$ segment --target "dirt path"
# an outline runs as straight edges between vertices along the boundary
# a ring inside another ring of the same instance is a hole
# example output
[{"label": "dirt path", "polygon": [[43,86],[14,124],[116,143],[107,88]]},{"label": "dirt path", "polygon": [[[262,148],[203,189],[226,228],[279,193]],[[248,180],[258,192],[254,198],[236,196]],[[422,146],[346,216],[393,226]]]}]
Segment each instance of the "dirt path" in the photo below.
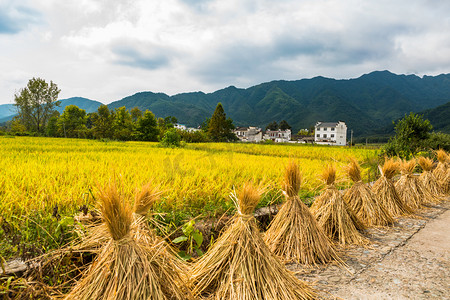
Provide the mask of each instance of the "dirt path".
[{"label": "dirt path", "polygon": [[301,270],[296,264],[289,267],[296,271],[300,271],[300,278],[315,283],[317,288],[323,291],[322,296],[327,299],[341,298],[346,299],[450,299],[450,200],[430,209],[423,211],[421,218],[413,219],[406,218],[400,219],[394,227],[382,230],[373,229],[369,231],[369,236],[373,242],[371,249],[357,248],[347,251],[346,262],[349,266],[351,273],[345,271],[333,265],[316,270]]}]

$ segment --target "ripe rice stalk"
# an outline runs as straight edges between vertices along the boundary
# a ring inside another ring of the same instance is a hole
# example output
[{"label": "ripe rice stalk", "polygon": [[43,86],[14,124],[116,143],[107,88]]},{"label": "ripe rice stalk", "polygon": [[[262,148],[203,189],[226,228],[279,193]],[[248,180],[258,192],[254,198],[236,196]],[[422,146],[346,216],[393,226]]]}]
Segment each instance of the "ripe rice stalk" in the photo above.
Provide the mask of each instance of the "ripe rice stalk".
[{"label": "ripe rice stalk", "polygon": [[333,245],[323,230],[318,224],[308,207],[301,201],[298,195],[301,183],[301,174],[297,164],[291,161],[286,168],[283,185],[283,193],[286,197],[286,201],[281,208],[270,225],[264,236],[265,241],[271,251],[282,260],[289,262],[295,262],[309,266],[318,264],[322,264],[334,261],[342,263],[335,250]]},{"label": "ripe rice stalk", "polygon": [[421,167],[423,171],[419,178],[422,182],[422,185],[427,189],[429,193],[439,201],[444,199],[444,192],[441,187],[433,172],[432,173],[433,167],[433,161],[429,158],[419,157],[418,162]]},{"label": "ripe rice stalk", "polygon": [[376,181],[372,187],[372,191],[373,191],[377,200],[387,211],[389,213],[394,217],[410,215],[414,212],[400,197],[396,189],[392,179],[399,167],[399,163],[392,159],[385,159],[383,166],[379,167],[381,175],[381,177]]},{"label": "ripe rice stalk", "polygon": [[441,149],[436,151],[436,156],[438,160],[438,163],[436,168],[434,169],[433,174],[435,175],[436,179],[441,187],[441,188],[446,195],[450,194],[450,176],[449,159],[449,155],[443,150]]},{"label": "ripe rice stalk", "polygon": [[315,291],[306,284],[298,279],[272,254],[262,238],[255,219],[252,215],[253,211],[260,199],[261,191],[250,184],[245,184],[238,193],[234,192],[232,198],[237,207],[237,211],[229,226],[221,235],[206,254],[199,258],[192,268],[191,273],[191,284],[194,296],[198,299],[203,296],[209,299],[238,299],[242,300],[273,299],[314,299],[316,295]]},{"label": "ripe rice stalk", "polygon": [[173,266],[174,256],[168,252],[163,240],[150,239],[141,236],[150,234],[143,223],[144,217],[133,217],[132,210],[119,194],[115,185],[111,184],[99,194],[102,216],[108,230],[108,239],[98,252],[98,256],[65,299],[191,299],[190,292],[182,277]]},{"label": "ripe rice stalk", "polygon": [[413,174],[414,171],[417,165],[416,159],[412,159],[408,161],[402,161],[400,164],[401,175],[399,180],[395,183],[395,187],[397,191],[400,198],[410,207],[414,210],[420,209],[424,206],[435,202],[433,198],[427,193],[423,187],[418,175]]},{"label": "ripe rice stalk", "polygon": [[347,168],[347,172],[349,177],[354,183],[347,191],[344,195],[344,199],[349,206],[353,211],[358,219],[367,227],[376,226],[386,226],[394,223],[394,219],[389,213],[377,200],[370,188],[362,182],[360,167],[357,161],[351,158],[351,163]]},{"label": "ripe rice stalk", "polygon": [[330,238],[337,241],[341,246],[356,245],[364,245],[368,243],[368,240],[357,230],[363,230],[365,227],[344,200],[341,194],[334,184],[336,169],[332,166],[328,166],[324,171],[321,178],[328,184],[322,194],[316,198],[311,208],[312,213],[314,214],[319,224]]}]

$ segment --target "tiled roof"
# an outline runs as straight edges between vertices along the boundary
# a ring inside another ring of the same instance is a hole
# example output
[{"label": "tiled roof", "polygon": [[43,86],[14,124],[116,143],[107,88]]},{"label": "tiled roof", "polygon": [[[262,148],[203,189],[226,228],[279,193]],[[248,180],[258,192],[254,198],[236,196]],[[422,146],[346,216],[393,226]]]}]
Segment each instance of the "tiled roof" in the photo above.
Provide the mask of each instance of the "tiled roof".
[{"label": "tiled roof", "polygon": [[324,122],[322,123],[321,123],[317,126],[315,127],[336,127],[338,124],[338,122]]}]

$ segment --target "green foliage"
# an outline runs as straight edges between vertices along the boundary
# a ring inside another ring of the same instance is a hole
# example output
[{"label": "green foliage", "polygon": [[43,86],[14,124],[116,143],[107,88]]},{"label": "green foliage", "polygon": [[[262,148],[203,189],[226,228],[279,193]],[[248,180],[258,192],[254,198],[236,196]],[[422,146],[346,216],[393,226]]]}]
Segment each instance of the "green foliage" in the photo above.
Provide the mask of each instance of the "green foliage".
[{"label": "green foliage", "polygon": [[187,223],[183,225],[182,229],[183,235],[176,238],[171,241],[176,244],[183,243],[187,243],[187,251],[180,251],[179,256],[185,260],[191,259],[194,252],[198,256],[204,255],[201,249],[200,249],[203,242],[203,235],[199,230],[195,228],[195,220],[192,220]]},{"label": "green foliage", "polygon": [[234,126],[231,119],[226,117],[222,104],[219,102],[217,105],[215,110],[210,120],[208,127],[208,134],[212,141],[220,142],[235,141],[237,138],[232,131],[234,128]]},{"label": "green foliage", "polygon": [[87,129],[86,125],[87,121],[86,111],[83,109],[81,109],[74,105],[68,105],[65,109],[61,115],[57,120],[57,127],[58,135],[61,136],[71,138],[85,138],[86,136]]},{"label": "green foliage", "polygon": [[144,141],[157,141],[159,132],[157,125],[157,121],[155,116],[151,111],[147,110],[146,110],[143,116],[137,121],[137,125],[136,132],[138,139]]},{"label": "green foliage", "polygon": [[128,110],[123,106],[123,107],[116,108],[114,113],[113,132],[113,137],[118,140],[130,140],[132,136],[133,130],[133,123],[132,118]]},{"label": "green foliage", "polygon": [[180,147],[181,145],[181,137],[177,130],[174,128],[170,128],[172,129],[167,130],[164,135],[161,141],[161,145],[165,147]]},{"label": "green foliage", "polygon": [[106,138],[110,139],[113,138],[113,128],[114,116],[106,105],[102,105],[98,107],[98,111],[92,114],[93,134],[96,139]]},{"label": "green foliage", "polygon": [[40,133],[44,133],[48,120],[53,113],[56,107],[59,106],[58,97],[60,91],[57,86],[51,80],[49,85],[44,79],[38,78],[31,78],[28,83],[27,86],[14,95],[14,104],[18,110],[18,117],[21,123],[26,127],[28,131]]},{"label": "green foliage", "polygon": [[279,125],[279,129],[284,131],[285,130],[293,128],[288,124],[286,120],[282,120]]},{"label": "green foliage", "polygon": [[130,112],[132,119],[132,121],[136,123],[143,115],[142,111],[137,107],[133,107],[135,108],[132,108]]},{"label": "green foliage", "polygon": [[394,138],[391,138],[389,142],[383,147],[382,155],[395,156],[408,159],[423,149],[427,148],[426,142],[430,136],[430,132],[432,128],[429,120],[424,120],[421,115],[417,115],[411,112],[398,122],[395,126],[395,130],[396,134]]},{"label": "green foliage", "polygon": [[266,130],[270,130],[274,131],[278,130],[279,126],[277,122],[275,121],[273,121],[266,126]]},{"label": "green foliage", "polygon": [[178,132],[180,135],[181,136],[181,140],[188,143],[200,143],[209,142],[210,140],[208,136],[205,132],[200,130],[196,131],[192,131],[192,132],[184,130],[178,130]]},{"label": "green foliage", "polygon": [[432,133],[431,133],[429,138],[426,143],[427,147],[431,148],[432,149],[442,149],[448,152],[450,151],[450,134],[448,134],[440,132],[434,132]]}]

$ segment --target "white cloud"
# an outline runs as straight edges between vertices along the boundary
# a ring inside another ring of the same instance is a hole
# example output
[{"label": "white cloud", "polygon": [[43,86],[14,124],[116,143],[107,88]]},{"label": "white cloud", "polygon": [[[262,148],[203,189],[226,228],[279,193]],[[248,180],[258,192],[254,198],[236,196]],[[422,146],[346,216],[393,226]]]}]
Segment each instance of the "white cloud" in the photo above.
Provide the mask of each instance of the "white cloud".
[{"label": "white cloud", "polygon": [[[207,92],[230,85],[245,87],[272,79],[296,79],[320,75],[339,78],[355,77],[374,70],[388,69],[398,73],[436,74],[450,71],[450,38],[447,34],[450,30],[450,2],[418,0],[409,1],[307,0],[284,0],[278,1],[260,0],[205,0],[201,1],[185,0],[145,1],[70,0],[64,1],[51,0],[31,1],[14,1],[16,7],[40,17],[19,30],[0,34],[0,43],[7,46],[0,49],[0,62],[2,69],[0,88],[0,103],[10,102],[15,89],[25,85],[29,78],[36,75],[56,82],[62,88],[61,97],[81,96],[105,102],[109,102],[139,91],[148,90],[173,93],[201,90]],[[5,29],[16,23],[6,23]],[[9,14],[10,19],[14,21],[14,14]]]}]

